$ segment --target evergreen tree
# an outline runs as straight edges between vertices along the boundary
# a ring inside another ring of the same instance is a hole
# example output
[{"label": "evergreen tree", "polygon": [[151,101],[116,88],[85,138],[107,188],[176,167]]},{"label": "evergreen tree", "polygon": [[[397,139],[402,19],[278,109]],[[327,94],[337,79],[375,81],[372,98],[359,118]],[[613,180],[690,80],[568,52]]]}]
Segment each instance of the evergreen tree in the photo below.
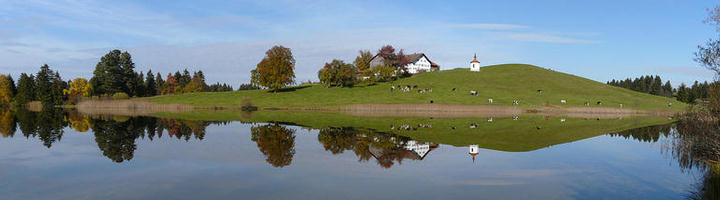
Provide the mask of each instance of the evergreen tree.
[{"label": "evergreen tree", "polygon": [[157,91],[156,82],[155,78],[152,72],[152,70],[150,70],[147,72],[147,76],[145,77],[145,81],[144,85],[146,92],[146,96],[153,96],[157,95]]},{"label": "evergreen tree", "polygon": [[17,95],[17,88],[15,82],[13,78],[9,73],[7,76],[8,80],[9,78],[10,83],[11,91],[13,95],[13,96]]},{"label": "evergreen tree", "polygon": [[134,71],[134,65],[131,56],[128,52],[122,52],[116,49],[103,56],[97,64],[93,75],[94,75],[90,82],[95,90],[95,94],[106,94],[111,95],[119,92],[123,92],[133,96],[136,85],[136,74]]},{"label": "evergreen tree", "polygon": [[14,99],[15,103],[19,105],[23,105],[32,101],[35,100],[35,93],[36,95],[35,88],[36,88],[35,83],[35,79],[33,75],[28,76],[26,73],[21,73],[19,80],[18,78],[17,90],[17,94]]},{"label": "evergreen tree", "polygon": [[164,89],[163,87],[165,83],[165,82],[162,77],[160,73],[158,72],[155,77],[155,87],[156,95],[160,95]]},{"label": "evergreen tree", "polygon": [[672,97],[673,93],[673,89],[671,85],[670,81],[667,81],[663,86],[663,96],[670,97]]},{"label": "evergreen tree", "polygon": [[40,102],[44,105],[50,105],[54,104],[52,89],[53,91],[53,81],[54,75],[52,71],[47,64],[44,64],[39,71],[36,76],[36,86],[35,95]]}]

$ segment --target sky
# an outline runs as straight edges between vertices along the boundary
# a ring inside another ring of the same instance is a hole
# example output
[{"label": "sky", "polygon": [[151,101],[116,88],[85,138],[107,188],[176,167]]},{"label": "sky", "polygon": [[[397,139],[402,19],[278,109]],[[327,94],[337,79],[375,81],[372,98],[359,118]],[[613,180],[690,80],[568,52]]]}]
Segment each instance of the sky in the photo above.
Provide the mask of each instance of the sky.
[{"label": "sky", "polygon": [[35,73],[45,62],[67,79],[79,77],[89,79],[100,57],[115,48],[131,53],[138,72],[151,70],[164,74],[184,69],[204,71],[208,82],[225,82],[235,86],[249,81],[249,73],[264,56],[265,51],[275,45],[282,45],[291,49],[296,60],[296,81],[317,80],[317,71],[327,62],[337,58],[351,63],[361,50],[377,51],[382,45],[389,44],[408,53],[424,53],[442,69],[467,68],[475,53],[483,65],[514,63],[531,64],[604,82],[609,80],[646,75],[658,75],[674,84],[713,80],[713,74],[692,60],[698,45],[719,35],[712,26],[702,23],[709,9],[720,4],[710,0],[687,1],[675,0],[636,0],[578,1],[574,0],[456,1],[234,1],[79,1],[0,0],[0,74]]}]

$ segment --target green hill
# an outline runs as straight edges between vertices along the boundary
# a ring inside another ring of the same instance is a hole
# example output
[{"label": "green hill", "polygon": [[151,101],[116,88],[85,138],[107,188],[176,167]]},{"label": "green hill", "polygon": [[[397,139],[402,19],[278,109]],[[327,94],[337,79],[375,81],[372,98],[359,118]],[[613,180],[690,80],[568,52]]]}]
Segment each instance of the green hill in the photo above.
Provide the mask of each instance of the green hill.
[{"label": "green hill", "polygon": [[[484,67],[478,72],[471,72],[467,69],[457,69],[424,73],[393,82],[379,83],[375,85],[362,85],[350,88],[329,88],[319,85],[293,87],[284,92],[272,93],[265,90],[213,93],[200,93],[154,97],[145,99],[157,103],[175,103],[199,106],[240,106],[242,98],[250,98],[254,104],[260,107],[321,107],[376,103],[409,104],[429,103],[431,100],[440,104],[462,104],[483,105],[488,104],[488,98],[494,99],[494,105],[503,105],[510,106],[514,100],[518,100],[521,107],[528,108],[549,106],[580,107],[586,102],[590,102],[592,107],[608,107],[617,108],[623,103],[624,108],[642,110],[680,110],[685,108],[685,104],[668,98],[641,93],[576,76],[530,65],[518,64],[505,64]],[[390,85],[418,85],[412,92],[390,91]],[[417,89],[432,88],[431,93],[418,93]],[[478,96],[473,96],[468,93],[472,90],[478,91]],[[561,104],[560,100],[567,100],[567,104]],[[674,107],[667,107],[668,103],[673,103]],[[596,105],[599,100],[603,105]]]}]

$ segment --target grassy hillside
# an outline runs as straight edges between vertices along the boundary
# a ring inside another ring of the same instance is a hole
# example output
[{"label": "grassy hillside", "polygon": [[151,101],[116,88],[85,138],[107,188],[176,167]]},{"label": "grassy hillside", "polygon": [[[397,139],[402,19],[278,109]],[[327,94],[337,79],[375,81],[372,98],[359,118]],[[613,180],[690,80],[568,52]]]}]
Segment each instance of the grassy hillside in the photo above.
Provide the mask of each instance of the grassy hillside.
[{"label": "grassy hillside", "polygon": [[[625,108],[648,110],[670,109],[677,110],[684,109],[684,104],[671,99],[632,91],[572,75],[553,71],[530,65],[516,64],[506,64],[483,67],[480,72],[471,72],[467,69],[458,69],[424,73],[397,81],[368,86],[363,85],[350,88],[328,88],[318,85],[307,87],[297,87],[285,92],[270,93],[266,90],[214,93],[202,93],[153,97],[146,100],[159,103],[176,103],[200,106],[238,106],[244,97],[250,98],[253,103],[261,107],[303,107],[336,106],[370,103],[429,103],[432,99],[435,103],[446,104],[470,104],[481,105],[488,104],[487,99],[492,97],[495,105],[511,105],[513,100],[518,100],[521,107],[564,106],[583,106],[584,102],[591,102],[591,106],[618,107],[622,103]],[[421,94],[415,90],[406,93],[398,91],[390,92],[390,85],[416,85],[420,88],[432,88],[433,92]],[[479,96],[468,95],[470,90],[479,91]],[[567,104],[560,104],[561,99],[567,100]],[[666,105],[671,102],[675,105],[670,108]],[[596,101],[602,101],[603,105],[596,105]],[[454,93],[451,88],[457,88]],[[542,94],[536,91],[543,90]]]},{"label": "grassy hillside", "polygon": [[[521,116],[517,121],[510,118],[497,118],[490,122],[483,118],[412,118],[390,117],[358,117],[345,114],[320,112],[274,111],[264,111],[248,113],[224,110],[226,111],[197,111],[182,113],[157,113],[157,117],[174,118],[189,120],[210,120],[256,122],[277,122],[319,129],[331,127],[351,127],[363,129],[368,129],[410,137],[415,140],[458,146],[464,146],[476,144],[483,148],[504,151],[518,152],[531,151],[551,146],[580,140],[604,134],[637,128],[673,122],[666,117],[640,117],[604,119],[591,119],[556,117],[548,117],[536,115],[529,115]],[[406,124],[416,128],[418,124],[430,124],[432,128],[418,128],[414,130],[404,130],[390,129],[391,126],[398,127]],[[478,123],[477,128],[469,128],[472,123]],[[561,122],[561,118],[566,120]]]}]

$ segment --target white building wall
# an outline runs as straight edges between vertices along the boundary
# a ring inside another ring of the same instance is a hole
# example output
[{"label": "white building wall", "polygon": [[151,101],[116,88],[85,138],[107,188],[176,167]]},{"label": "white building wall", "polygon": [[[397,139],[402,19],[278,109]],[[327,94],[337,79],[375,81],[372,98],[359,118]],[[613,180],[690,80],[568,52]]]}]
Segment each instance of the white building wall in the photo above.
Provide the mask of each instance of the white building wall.
[{"label": "white building wall", "polygon": [[424,56],[417,61],[417,62],[406,65],[406,69],[407,68],[409,73],[414,74],[421,72],[419,71],[424,71],[428,72],[431,71],[431,64],[429,60]]}]

